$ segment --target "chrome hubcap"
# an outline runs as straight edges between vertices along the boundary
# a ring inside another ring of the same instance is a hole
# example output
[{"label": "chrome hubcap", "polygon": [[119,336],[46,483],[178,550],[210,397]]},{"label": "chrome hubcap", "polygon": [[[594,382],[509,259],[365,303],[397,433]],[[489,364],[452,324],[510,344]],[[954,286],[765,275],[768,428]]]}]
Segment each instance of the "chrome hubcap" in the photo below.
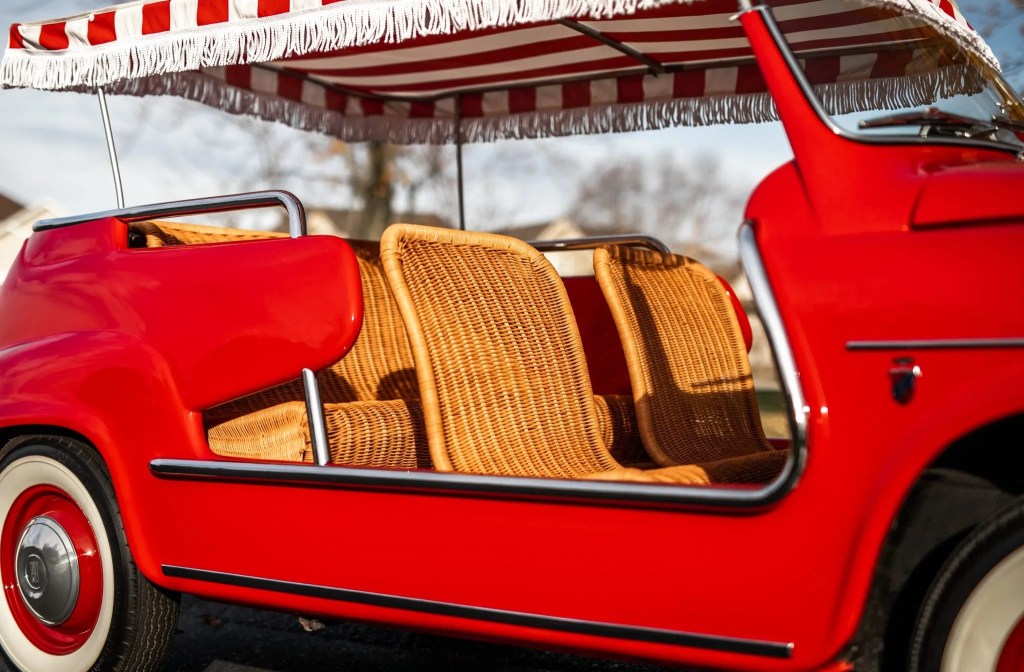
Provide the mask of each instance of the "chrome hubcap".
[{"label": "chrome hubcap", "polygon": [[48,625],[58,625],[66,621],[73,612],[79,596],[80,578],[77,553],[67,533],[61,525],[48,516],[38,516],[29,521],[22,534],[17,551],[16,566],[19,590],[26,605],[39,620]]}]

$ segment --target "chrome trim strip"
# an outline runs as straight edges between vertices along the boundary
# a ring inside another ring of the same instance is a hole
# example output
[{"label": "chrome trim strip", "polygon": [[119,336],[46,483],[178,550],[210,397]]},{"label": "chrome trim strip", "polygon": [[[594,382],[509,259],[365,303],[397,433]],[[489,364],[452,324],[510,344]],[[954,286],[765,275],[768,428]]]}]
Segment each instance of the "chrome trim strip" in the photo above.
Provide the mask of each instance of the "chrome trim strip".
[{"label": "chrome trim strip", "polygon": [[604,244],[613,244],[643,247],[669,255],[670,250],[663,242],[652,236],[633,234],[619,234],[617,235],[594,236],[582,238],[557,240],[538,240],[526,241],[529,245],[542,252],[550,252],[576,250],[592,249]]},{"label": "chrome trim strip", "polygon": [[97,87],[96,92],[99,103],[105,134],[110,162],[113,175],[117,207],[120,208],[125,208],[125,202],[122,182],[111,123],[104,89],[101,87]]},{"label": "chrome trim strip", "polygon": [[273,190],[144,205],[60,218],[42,220],[33,225],[33,231],[38,232],[75,225],[106,218],[116,218],[128,222],[144,221],[166,217],[174,217],[235,211],[244,209],[268,207],[283,207],[287,212],[290,236],[294,238],[306,235],[306,224],[303,206],[297,197],[287,191]]},{"label": "chrome trim strip", "polygon": [[374,487],[445,493],[455,493],[490,498],[514,497],[561,501],[567,500],[609,502],[624,505],[716,505],[754,513],[777,500],[790,489],[794,471],[788,466],[783,470],[784,477],[758,490],[636,483],[480,475],[430,471],[409,471],[332,465],[326,469],[314,465],[214,460],[196,460],[159,458],[150,461],[150,470],[155,476],[196,480],[262,482],[299,486]]},{"label": "chrome trim strip", "polygon": [[319,466],[326,466],[330,461],[326,425],[316,374],[311,369],[302,369],[302,376],[309,427],[315,462]]},{"label": "chrome trim strip", "polygon": [[169,577],[209,582],[254,589],[271,591],[314,598],[350,602],[376,607],[405,610],[444,616],[585,635],[688,647],[788,660],[793,654],[794,644],[736,638],[638,626],[633,626],[488,608],[340,588],[169,565],[162,565],[163,573]]},{"label": "chrome trim strip", "polygon": [[[758,5],[743,9],[741,0],[741,15],[751,11],[761,13],[769,33],[787,64],[792,75],[812,108],[826,126],[838,136],[850,141],[864,144],[885,145],[952,145],[1003,151],[1009,151],[1017,155],[1022,153],[1020,146],[994,141],[980,141],[962,138],[907,136],[869,135],[852,133],[835,123],[832,117],[824,108],[804,73],[783,34],[775,21],[772,11],[767,5]],[[1007,90],[1014,90],[1007,85]]]},{"label": "chrome trim strip", "polygon": [[941,349],[987,349],[1024,348],[1024,338],[970,338],[966,339],[935,339],[903,340],[869,340],[847,341],[845,346],[847,350],[854,351],[885,350],[906,350],[911,349],[918,350]]},{"label": "chrome trim strip", "polygon": [[780,313],[760,255],[752,222],[748,220],[741,227],[739,233],[739,244],[740,260],[746,275],[779,372],[789,410],[789,421],[792,437],[792,454],[795,459],[790,459],[779,480],[793,486],[802,473],[806,462],[808,409],[805,399],[799,373]]}]

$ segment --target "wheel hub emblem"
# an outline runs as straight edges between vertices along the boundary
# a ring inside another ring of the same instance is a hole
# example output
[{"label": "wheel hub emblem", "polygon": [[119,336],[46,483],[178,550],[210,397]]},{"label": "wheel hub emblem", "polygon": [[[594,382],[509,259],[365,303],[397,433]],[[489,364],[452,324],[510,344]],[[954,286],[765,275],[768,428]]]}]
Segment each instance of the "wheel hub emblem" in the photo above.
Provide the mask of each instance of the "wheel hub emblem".
[{"label": "wheel hub emblem", "polygon": [[32,591],[41,592],[45,590],[47,574],[46,565],[42,558],[37,554],[33,553],[28,556],[26,563],[26,573],[25,580],[28,586]]},{"label": "wheel hub emblem", "polygon": [[78,601],[80,582],[78,558],[74,545],[64,528],[55,520],[47,516],[38,516],[29,521],[24,530],[18,547],[16,561],[18,585],[24,603],[39,620],[48,625],[59,625],[70,617]]}]

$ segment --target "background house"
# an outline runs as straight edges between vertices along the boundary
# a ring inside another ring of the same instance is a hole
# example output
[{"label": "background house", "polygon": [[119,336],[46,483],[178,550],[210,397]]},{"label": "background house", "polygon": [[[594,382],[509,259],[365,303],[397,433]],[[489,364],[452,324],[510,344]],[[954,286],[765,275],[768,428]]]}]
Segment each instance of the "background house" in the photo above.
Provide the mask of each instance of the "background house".
[{"label": "background house", "polygon": [[61,208],[51,203],[41,203],[29,206],[24,206],[10,198],[0,194],[0,279],[7,276],[7,271],[20,252],[24,242],[32,232],[32,225],[38,220],[62,216]]}]

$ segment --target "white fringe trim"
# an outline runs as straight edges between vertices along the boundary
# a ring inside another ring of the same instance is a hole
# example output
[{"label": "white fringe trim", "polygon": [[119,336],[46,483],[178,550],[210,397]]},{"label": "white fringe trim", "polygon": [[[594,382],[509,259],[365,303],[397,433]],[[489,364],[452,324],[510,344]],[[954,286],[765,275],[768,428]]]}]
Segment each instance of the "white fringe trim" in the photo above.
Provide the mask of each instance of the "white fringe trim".
[{"label": "white fringe trim", "polygon": [[[267,62],[293,56],[377,43],[395,43],[422,36],[441,35],[587,15],[603,18],[628,15],[665,5],[701,0],[348,0],[328,6],[279,16],[247,20],[139,37],[128,43],[116,41],[105,45],[48,52],[25,49],[7,49],[0,70],[0,88],[21,87],[55,90],[108,86],[112,82],[235,64]],[[869,3],[911,12],[954,38],[997,69],[999,64],[989,48],[978,35],[943,12],[929,0],[863,0]]]},{"label": "white fringe trim", "polygon": [[299,55],[318,53],[377,43],[397,43],[418,37],[476,31],[486,28],[520,25],[584,15],[600,18],[628,15],[666,5],[688,3],[700,0],[348,0],[323,7],[271,17],[238,21],[139,37],[126,44],[115,41],[104,45],[50,52],[8,48],[3,60],[0,87],[27,87],[52,90],[105,86],[115,81],[236,64],[263,63]]},{"label": "white fringe trim", "polygon": [[[504,140],[652,130],[678,126],[695,126],[729,123],[757,123],[778,120],[774,102],[767,93],[654,101],[466,119],[461,124],[462,141],[468,143]],[[389,116],[353,116],[231,86],[221,80],[192,72],[116,83],[109,92],[135,96],[175,95],[235,114],[251,116],[339,138],[350,143],[377,140],[398,144],[445,144],[455,142],[456,125],[453,118],[409,118],[396,112]],[[815,90],[829,114],[844,114],[874,109],[898,109],[928,104],[950,95],[980,91],[984,85],[974,70],[963,64],[933,72],[881,79],[844,82],[815,86]]]}]

